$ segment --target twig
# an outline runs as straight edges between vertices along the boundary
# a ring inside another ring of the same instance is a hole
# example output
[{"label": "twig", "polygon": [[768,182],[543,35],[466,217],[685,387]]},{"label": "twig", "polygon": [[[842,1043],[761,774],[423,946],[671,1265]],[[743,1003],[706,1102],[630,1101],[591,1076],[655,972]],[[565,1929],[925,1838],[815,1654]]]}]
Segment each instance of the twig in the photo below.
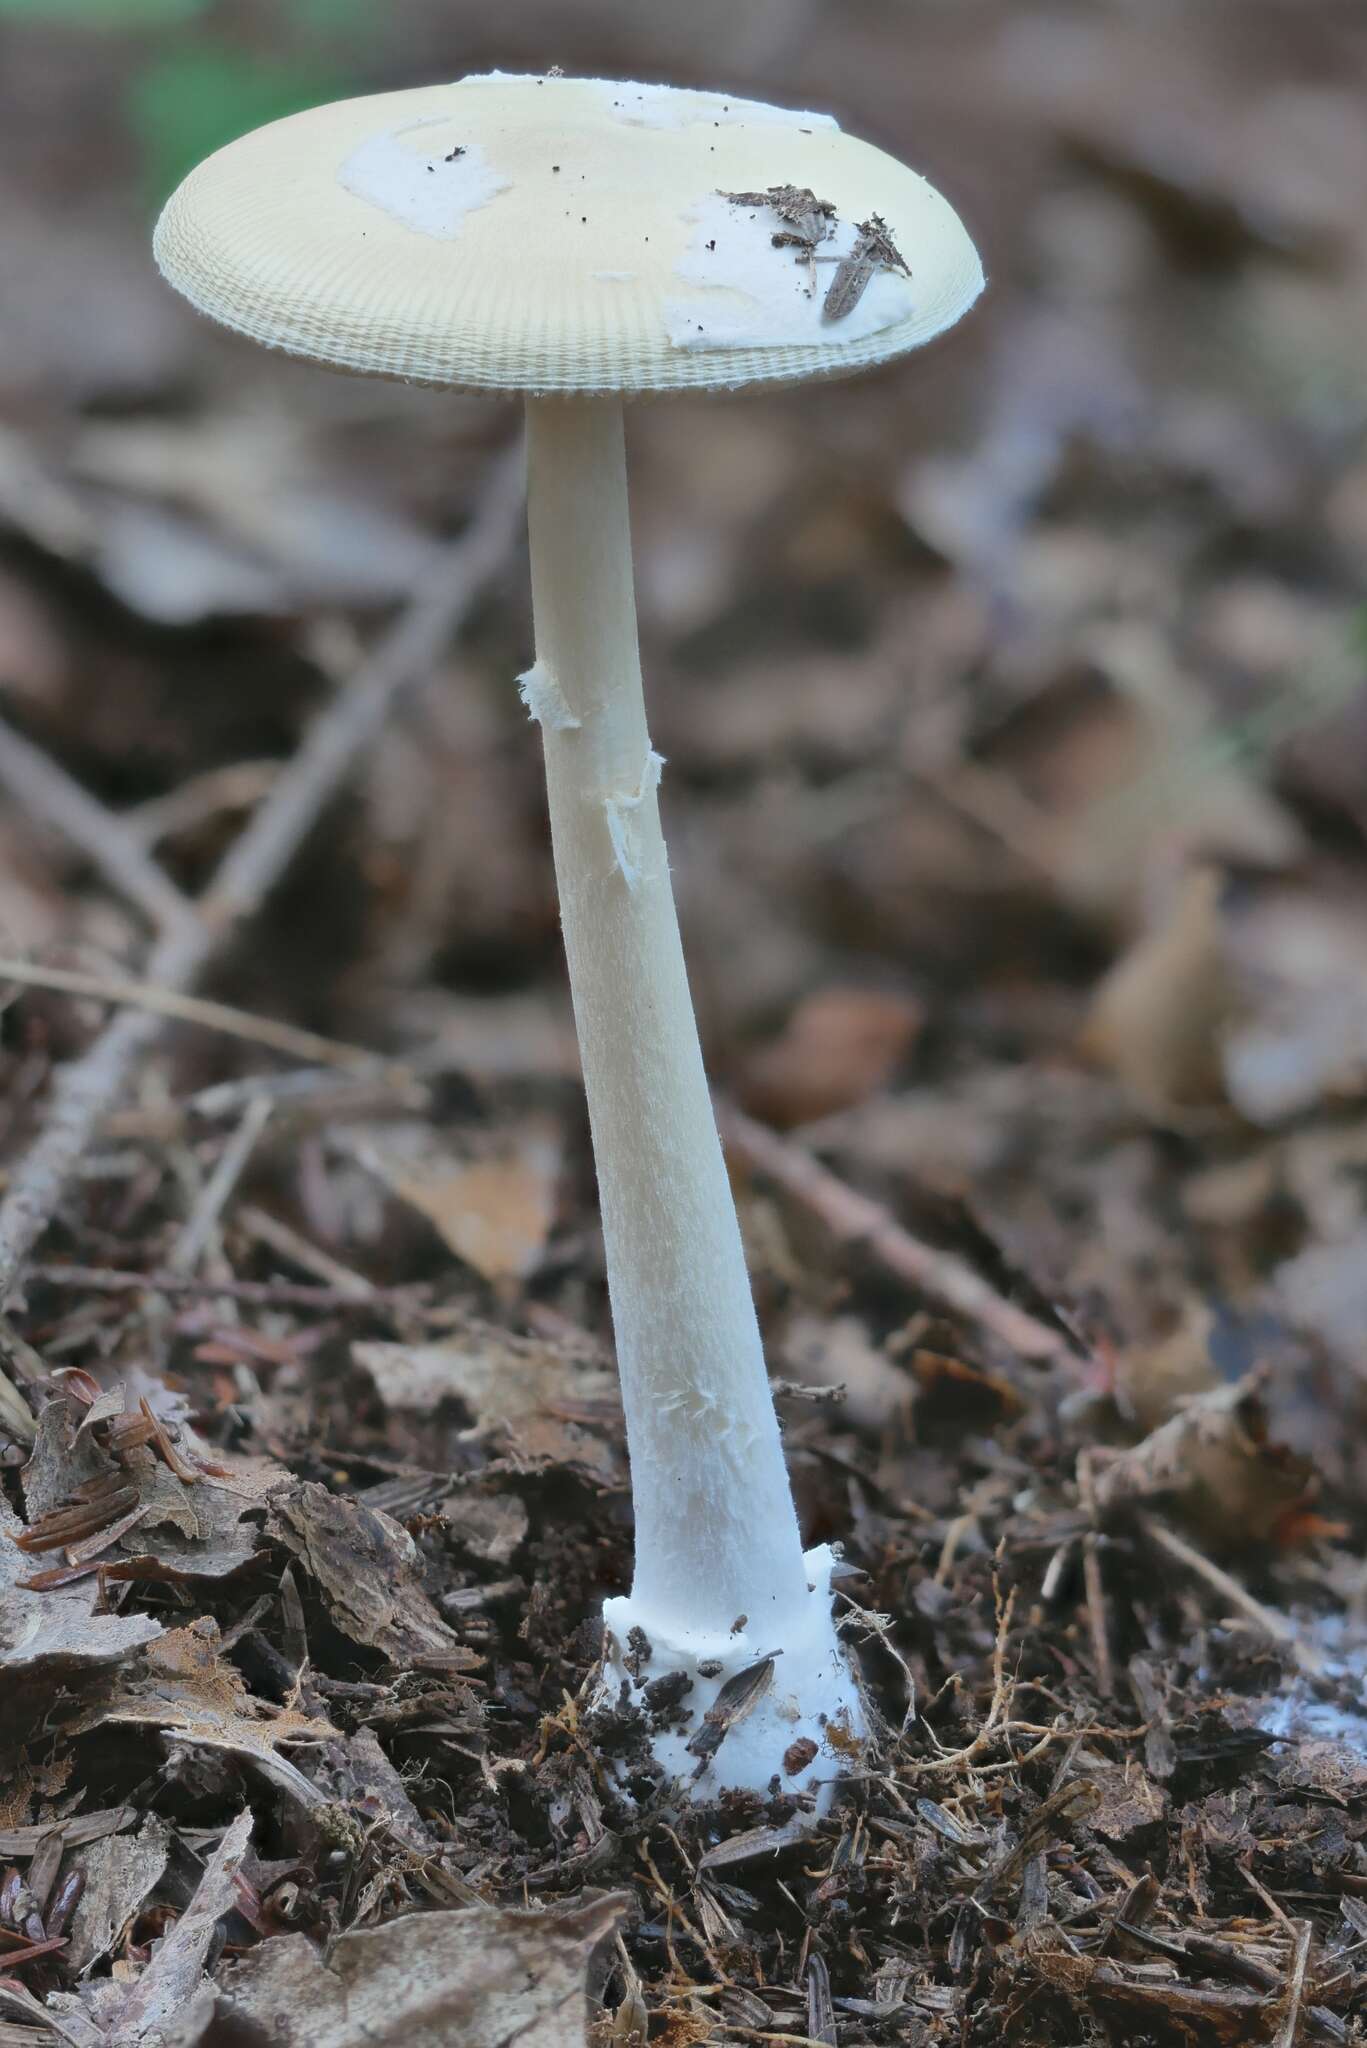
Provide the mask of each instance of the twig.
[{"label": "twig", "polygon": [[192,1273],[228,1200],[247,1166],[257,1142],[272,1114],[272,1104],[266,1096],[257,1096],[248,1106],[231,1138],[224,1147],[218,1161],[169,1257],[170,1271],[181,1274]]},{"label": "twig", "polygon": [[149,799],[121,815],[124,826],[140,845],[148,849],[189,829],[201,826],[222,811],[250,811],[262,800],[281,773],[282,763],[274,760],[249,760],[212,768],[193,776],[166,795]]},{"label": "twig", "polygon": [[122,819],[95,799],[57,763],[9,726],[0,721],[0,783],[27,813],[52,825],[85,854],[113,887],[144,912],[156,930],[168,930],[194,922],[195,906],[169,878]]},{"label": "twig", "polygon": [[[196,909],[196,922],[167,931],[151,952],[144,980],[157,989],[180,994],[193,984],[232,931],[259,908],[373,739],[401,693],[429,667],[508,552],[521,499],[520,467],[506,458],[497,465],[474,521],[403,615],[310,729],[302,745],[228,851]],[[0,1306],[11,1296],[28,1253],[46,1229],[77,1163],[101,1121],[121,1094],[136,1060],[161,1034],[161,1015],[129,1008],[111,1020],[83,1054],[56,1075],[46,1124],[15,1170],[0,1211]]]},{"label": "twig", "polygon": [[428,1313],[444,1321],[446,1312],[434,1310],[422,1286],[373,1288],[362,1294],[357,1275],[345,1286],[316,1285],[282,1280],[254,1281],[184,1275],[160,1270],[141,1272],[58,1264],[33,1264],[27,1270],[33,1282],[84,1293],[157,1293],[172,1297],[223,1297],[251,1305],[317,1309],[328,1312],[369,1308],[394,1309],[420,1316]]},{"label": "twig", "polygon": [[1285,2012],[1273,2043],[1273,2048],[1294,2048],[1304,1995],[1307,1966],[1310,1953],[1313,1930],[1310,1920],[1292,1922],[1294,1930],[1294,1949],[1285,1997]]},{"label": "twig", "polygon": [[1142,1516],[1141,1527],[1149,1540],[1212,1587],[1238,1612],[1254,1623],[1263,1633],[1286,1648],[1305,1672],[1313,1676],[1322,1675],[1324,1666],[1319,1656],[1286,1618],[1260,1602],[1224,1570],[1165,1525],[1151,1516]]},{"label": "twig", "polygon": [[180,1107],[200,1118],[211,1121],[226,1118],[264,1095],[276,1109],[308,1114],[313,1120],[339,1114],[343,1104],[347,1115],[359,1116],[362,1109],[409,1111],[426,1106],[431,1093],[419,1077],[420,1062],[410,1067],[389,1066],[370,1073],[364,1069],[349,1075],[332,1068],[304,1067],[276,1073],[263,1073],[211,1084],[183,1100]]},{"label": "twig", "polygon": [[376,1298],[377,1290],[374,1284],[313,1244],[289,1225],[253,1204],[242,1204],[235,1218],[240,1227],[270,1250],[311,1274],[325,1286],[352,1300],[368,1300]]},{"label": "twig", "polygon": [[[1169,1939],[1136,1922],[1128,1901],[1115,1920],[1116,1931],[1128,1941],[1178,1964],[1194,1965],[1203,1973],[1238,1982],[1264,1992],[1285,1990],[1285,1980],[1278,1971],[1226,1941],[1186,1932],[1180,1940]],[[1311,2030],[1321,2038],[1341,2043],[1347,2042],[1346,2022],[1322,2005],[1303,2006],[1303,2016]],[[1294,1941],[1299,1939],[1299,1928],[1307,1923],[1286,1922]]]},{"label": "twig", "polygon": [[1114,1691],[1114,1676],[1108,1631],[1104,1584],[1096,1526],[1096,1501],[1091,1456],[1084,1448],[1077,1457],[1077,1477],[1080,1497],[1091,1525],[1083,1539],[1083,1572],[1089,1631],[1092,1642],[1094,1667],[1098,1691],[1104,1699],[1112,1698]]},{"label": "twig", "polygon": [[66,969],[43,967],[0,955],[0,982],[7,981],[119,1006],[141,1009],[163,1018],[189,1023],[274,1050],[306,1062],[375,1076],[394,1072],[404,1086],[414,1079],[407,1069],[389,1068],[382,1055],[216,1001],[185,994],[172,987]]},{"label": "twig", "polygon": [[957,1751],[944,1751],[930,1759],[916,1761],[914,1768],[917,1774],[948,1772],[956,1775],[973,1762],[997,1735],[1020,1728],[1007,1718],[1014,1688],[1006,1668],[1006,1654],[1016,1597],[1014,1587],[1003,1601],[999,1582],[994,1582],[997,1613],[993,1658],[993,1693],[987,1716],[969,1743]]},{"label": "twig", "polygon": [[1007,1299],[958,1255],[913,1237],[885,1207],[847,1185],[809,1153],[729,1105],[721,1105],[719,1115],[724,1145],[746,1164],[814,1214],[840,1245],[861,1247],[895,1277],[963,1317],[984,1327],[1024,1358],[1046,1358],[1068,1347],[1065,1337]]}]

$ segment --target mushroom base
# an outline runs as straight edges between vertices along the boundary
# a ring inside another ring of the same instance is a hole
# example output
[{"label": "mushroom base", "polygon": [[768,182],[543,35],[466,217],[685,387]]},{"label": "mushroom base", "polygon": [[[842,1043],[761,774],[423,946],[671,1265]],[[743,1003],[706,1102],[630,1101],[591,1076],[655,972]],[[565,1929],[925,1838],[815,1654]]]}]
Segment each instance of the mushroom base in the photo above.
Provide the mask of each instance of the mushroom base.
[{"label": "mushroom base", "polygon": [[[662,1620],[628,1595],[604,1601],[605,1648],[595,1710],[629,1703],[647,1716],[652,1754],[688,1798],[709,1799],[727,1789],[815,1794],[818,1813],[830,1804],[838,1777],[859,1761],[869,1730],[857,1679],[837,1635],[831,1610],[832,1550],[823,1544],[804,1554],[810,1588],[805,1609],[775,1640],[743,1627],[725,1635],[696,1632]],[[772,1675],[746,1706],[741,1677],[773,1656]],[[722,1704],[723,1733],[713,1748],[719,1725],[704,1718],[732,1680],[737,1686]]]}]

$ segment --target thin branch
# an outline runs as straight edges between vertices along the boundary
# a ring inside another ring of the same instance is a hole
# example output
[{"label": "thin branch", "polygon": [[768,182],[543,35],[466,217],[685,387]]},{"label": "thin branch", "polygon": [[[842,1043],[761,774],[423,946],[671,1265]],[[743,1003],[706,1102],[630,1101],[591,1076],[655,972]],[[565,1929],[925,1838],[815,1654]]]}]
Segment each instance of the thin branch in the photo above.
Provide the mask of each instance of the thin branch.
[{"label": "thin branch", "polygon": [[987,1330],[1025,1358],[1048,1358],[1067,1348],[1065,1337],[1003,1296],[959,1255],[915,1239],[887,1208],[849,1186],[809,1152],[726,1104],[719,1113],[723,1142],[731,1153],[814,1215],[841,1246],[858,1247],[900,1281]]},{"label": "thin branch", "polygon": [[313,1065],[357,1072],[373,1079],[392,1078],[397,1085],[408,1086],[415,1078],[408,1069],[391,1065],[378,1053],[328,1038],[277,1019],[262,1017],[227,1004],[183,993],[177,988],[113,976],[107,977],[80,971],[31,965],[22,960],[0,956],[0,983],[10,982],[119,1006],[140,1009],[164,1018],[188,1023],[265,1047]]},{"label": "thin branch", "polygon": [[241,1203],[235,1215],[235,1221],[239,1229],[274,1253],[311,1274],[327,1288],[350,1300],[373,1300],[379,1292],[374,1284],[313,1244],[290,1226],[251,1203]]},{"label": "thin branch", "polygon": [[289,865],[319,817],[385,723],[398,696],[425,675],[482,590],[506,559],[524,498],[521,451],[497,463],[475,521],[449,553],[419,585],[408,608],[331,705],[316,720],[301,749],[223,859],[200,905],[207,921],[232,923],[254,913]]},{"label": "thin branch", "polygon": [[1321,1676],[1324,1668],[1321,1657],[1285,1617],[1263,1604],[1218,1565],[1157,1519],[1146,1515],[1141,1518],[1143,1533],[1154,1545],[1199,1577],[1264,1634],[1285,1647],[1304,1671],[1313,1676]]},{"label": "thin branch", "polygon": [[316,1285],[276,1279],[256,1281],[186,1275],[159,1269],[143,1272],[60,1264],[33,1264],[27,1269],[29,1278],[37,1284],[83,1293],[123,1294],[161,1294],[173,1298],[221,1297],[251,1305],[311,1309],[332,1313],[340,1310],[391,1309],[442,1325],[450,1321],[450,1311],[434,1307],[422,1286],[370,1287],[363,1294],[357,1285]]},{"label": "thin branch", "polygon": [[[521,502],[520,468],[506,458],[497,465],[474,522],[389,633],[314,723],[303,744],[224,857],[196,911],[196,921],[165,931],[148,960],[144,982],[166,992],[183,993],[195,983],[231,933],[259,908],[376,736],[401,694],[429,668],[507,554]],[[0,1211],[0,1305],[12,1295],[26,1257],[47,1227],[73,1172],[104,1116],[119,1099],[137,1060],[160,1036],[164,1019],[147,1011],[125,1010],[110,1021],[83,1054],[56,1074],[46,1124],[14,1171]]]},{"label": "thin branch", "polygon": [[1091,1525],[1083,1539],[1083,1575],[1089,1630],[1092,1640],[1094,1669],[1098,1690],[1103,1698],[1108,1699],[1114,1695],[1114,1670],[1111,1656],[1104,1583],[1096,1524],[1096,1502],[1092,1463],[1089,1451],[1079,1451],[1076,1468],[1079,1494]]},{"label": "thin branch", "polygon": [[192,1274],[215,1229],[225,1207],[249,1163],[257,1142],[274,1109],[268,1097],[259,1095],[250,1102],[230,1140],[226,1144],[194,1210],[169,1255],[169,1270],[179,1274]]},{"label": "thin branch", "polygon": [[56,762],[9,726],[0,721],[0,784],[28,814],[57,828],[67,840],[85,854],[113,888],[144,912],[156,930],[172,930],[194,922],[196,907],[170,879],[123,820],[92,796]]},{"label": "thin branch", "polygon": [[279,760],[251,760],[223,764],[196,774],[164,795],[148,799],[121,814],[125,829],[147,850],[183,833],[201,827],[225,811],[251,812],[265,797],[283,770]]},{"label": "thin branch", "polygon": [[1294,2048],[1304,1999],[1306,1974],[1312,1944],[1313,1928],[1309,1920],[1293,1921],[1294,1945],[1285,1997],[1285,2013],[1273,2043],[1273,2048]]}]

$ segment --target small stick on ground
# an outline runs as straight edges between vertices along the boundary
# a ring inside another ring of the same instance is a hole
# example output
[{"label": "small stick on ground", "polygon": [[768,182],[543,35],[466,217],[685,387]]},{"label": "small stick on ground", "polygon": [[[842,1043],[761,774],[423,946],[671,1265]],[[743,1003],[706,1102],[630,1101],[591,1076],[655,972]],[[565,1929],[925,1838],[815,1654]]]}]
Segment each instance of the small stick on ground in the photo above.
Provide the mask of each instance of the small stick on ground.
[{"label": "small stick on ground", "polygon": [[369,1281],[324,1251],[283,1221],[253,1204],[242,1204],[236,1215],[237,1224],[254,1239],[269,1249],[312,1275],[326,1287],[352,1301],[374,1299],[377,1291]]},{"label": "small stick on ground", "polygon": [[121,818],[93,797],[56,762],[5,723],[0,722],[0,784],[29,815],[55,827],[68,841],[86,855],[111,886],[141,910],[158,931],[194,924],[196,907],[171,880]]},{"label": "small stick on ground", "polygon": [[[274,889],[326,806],[369,747],[401,695],[430,666],[507,554],[521,502],[520,467],[512,458],[498,463],[471,527],[419,589],[407,610],[310,728],[299,751],[229,849],[190,921],[166,930],[149,957],[144,980],[160,990],[183,994],[199,979],[212,956]],[[10,1298],[29,1252],[44,1232],[99,1124],[118,1099],[137,1060],[159,1038],[164,1019],[146,1011],[124,1010],[103,1029],[83,1054],[56,1074],[45,1126],[15,1169],[0,1211],[0,1306]]]},{"label": "small stick on ground", "polygon": [[122,824],[141,846],[149,850],[165,840],[204,825],[226,811],[251,811],[262,801],[280,775],[283,763],[271,760],[249,760],[216,767],[193,776],[166,795],[150,799],[122,814]]},{"label": "small stick on ground", "polygon": [[391,1309],[443,1323],[449,1320],[448,1311],[434,1309],[423,1286],[379,1288],[348,1274],[346,1285],[316,1285],[276,1279],[257,1281],[190,1276],[161,1270],[142,1272],[57,1264],[32,1264],[27,1270],[33,1282],[80,1292],[115,1294],[126,1293],[162,1294],[175,1298],[222,1297],[255,1306],[304,1309],[330,1313],[368,1308]]},{"label": "small stick on ground", "polygon": [[169,1257],[170,1271],[182,1274],[194,1272],[225,1207],[251,1159],[255,1146],[272,1114],[273,1106],[267,1096],[256,1096],[248,1106],[222,1153]]},{"label": "small stick on ground", "polygon": [[1294,2048],[1304,1995],[1306,1974],[1313,1933],[1312,1925],[1307,1919],[1293,1922],[1295,1942],[1290,1971],[1285,1994],[1285,2012],[1273,2043],[1273,2048]]},{"label": "small stick on ground", "polygon": [[380,1055],[271,1018],[262,1017],[226,1004],[189,995],[171,987],[65,969],[42,967],[0,955],[0,983],[9,982],[114,1005],[140,1009],[161,1017],[219,1032],[313,1064],[358,1071],[373,1078],[390,1073],[400,1085],[410,1085],[414,1076],[405,1068],[388,1068]]},{"label": "small stick on ground", "polygon": [[1097,1688],[1103,1698],[1112,1698],[1115,1689],[1098,1537],[1095,1528],[1096,1504],[1091,1457],[1084,1449],[1077,1458],[1077,1477],[1080,1497],[1091,1524],[1083,1540],[1083,1579]]},{"label": "small stick on ground", "polygon": [[1042,1360],[1068,1348],[1066,1338],[1004,1297],[959,1256],[913,1237],[888,1209],[849,1186],[806,1151],[727,1104],[718,1113],[724,1145],[732,1154],[815,1215],[840,1245],[861,1248],[893,1276],[953,1312],[986,1329],[1023,1357]]},{"label": "small stick on ground", "polygon": [[1233,1609],[1252,1622],[1266,1635],[1286,1648],[1305,1672],[1313,1676],[1323,1675],[1322,1660],[1285,1617],[1264,1605],[1220,1567],[1173,1531],[1152,1517],[1141,1517],[1142,1531],[1153,1544],[1204,1581],[1227,1601]]}]

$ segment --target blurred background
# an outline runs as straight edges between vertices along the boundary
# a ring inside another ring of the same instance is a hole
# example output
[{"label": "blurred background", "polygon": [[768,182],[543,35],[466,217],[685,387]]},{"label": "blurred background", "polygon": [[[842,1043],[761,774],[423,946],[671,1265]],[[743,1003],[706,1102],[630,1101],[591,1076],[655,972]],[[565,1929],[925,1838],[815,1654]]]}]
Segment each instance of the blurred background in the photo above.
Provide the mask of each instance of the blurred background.
[{"label": "blurred background", "polygon": [[[157,280],[148,247],[157,205],[195,160],[244,129],[310,102],[498,67],[646,77],[816,107],[922,170],[952,199],[984,251],[991,291],[957,334],[886,373],[797,393],[637,406],[629,420],[643,650],[680,906],[712,1074],[754,1116],[792,1130],[935,1237],[1013,1260],[1041,1295],[1081,1313],[1137,1418],[1163,1413],[1155,1382],[1199,1389],[1271,1356],[1292,1359],[1289,1435],[1340,1480],[1363,1454],[1333,1418],[1367,1390],[1367,28],[1360,0],[512,0],[0,0],[0,709],[197,887],[346,669],[461,531],[519,425],[511,407],[325,375],[212,331]],[[456,1150],[522,1129],[537,1083],[564,1071],[566,1009],[538,754],[512,686],[532,647],[520,541],[459,640],[395,719],[211,986],[239,1006],[426,1060],[443,1078],[432,1115]],[[141,970],[145,934],[68,845],[6,799],[0,813],[2,951],[98,973]],[[50,1064],[84,1044],[97,1012],[26,990],[5,1016],[5,1146],[34,1129]],[[322,1200],[304,1167],[275,1190],[279,1211],[363,1265],[366,1222]],[[143,1231],[154,1255],[165,1188],[130,1186],[97,1216],[111,1246]],[[175,1039],[175,1089],[220,1078],[260,1055],[187,1035]],[[575,1218],[557,1165],[542,1238]],[[752,1214],[757,1270],[780,1257]]]}]

